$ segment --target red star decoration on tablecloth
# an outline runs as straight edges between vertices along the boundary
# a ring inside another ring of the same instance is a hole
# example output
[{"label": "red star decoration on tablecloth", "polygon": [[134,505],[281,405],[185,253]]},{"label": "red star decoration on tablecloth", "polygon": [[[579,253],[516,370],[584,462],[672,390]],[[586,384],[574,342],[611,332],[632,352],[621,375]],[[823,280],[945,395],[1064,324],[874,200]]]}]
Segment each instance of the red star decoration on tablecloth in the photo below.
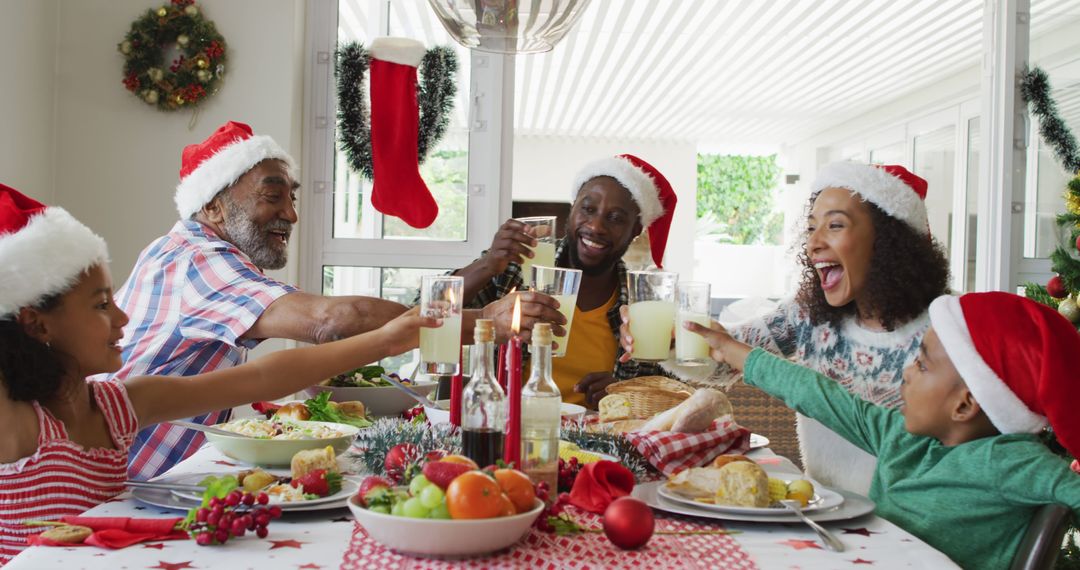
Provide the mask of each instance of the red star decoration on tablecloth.
[{"label": "red star decoration on tablecloth", "polygon": [[852,563],[857,565],[861,564],[868,565],[872,565],[875,563],[872,561],[866,560],[859,558],[856,559],[851,561]]},{"label": "red star decoration on tablecloth", "polygon": [[811,540],[790,539],[779,543],[790,546],[796,550],[800,550],[812,548],[817,549],[822,549],[815,541]]},{"label": "red star decoration on tablecloth", "polygon": [[191,568],[195,568],[191,565],[191,561],[182,562],[178,563],[171,563],[160,561],[158,565],[153,567],[148,567],[153,569],[170,570],[179,570]]},{"label": "red star decoration on tablecloth", "polygon": [[234,467],[236,466],[236,464],[223,460],[214,460],[213,463],[219,465]]},{"label": "red star decoration on tablecloth", "polygon": [[302,544],[306,544],[308,543],[290,539],[286,540],[273,540],[269,541],[273,544],[270,549],[270,550],[289,547],[300,549]]},{"label": "red star decoration on tablecloth", "polygon": [[860,535],[868,537],[873,534],[880,534],[879,532],[871,531],[864,527],[860,528],[842,528],[844,534],[853,534]]},{"label": "red star decoration on tablecloth", "polygon": [[164,543],[154,543],[152,544],[143,544],[143,548],[148,548],[161,550],[165,547]]}]

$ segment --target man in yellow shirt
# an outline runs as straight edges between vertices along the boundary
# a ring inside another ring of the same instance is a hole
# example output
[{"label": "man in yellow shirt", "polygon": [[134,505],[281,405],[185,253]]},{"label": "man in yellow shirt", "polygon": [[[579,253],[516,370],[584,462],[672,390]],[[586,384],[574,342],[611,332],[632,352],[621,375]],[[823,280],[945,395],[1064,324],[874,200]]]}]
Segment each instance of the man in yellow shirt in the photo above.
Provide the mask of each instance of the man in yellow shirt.
[{"label": "man in yellow shirt", "polygon": [[[567,222],[566,234],[556,245],[555,266],[582,270],[582,278],[565,356],[553,360],[553,376],[566,402],[596,406],[607,385],[618,380],[659,373],[658,366],[630,360],[624,364],[617,361],[623,350],[619,344],[620,307],[628,302],[626,267],[621,258],[633,240],[646,228],[649,234],[652,257],[657,267],[661,267],[669,229],[677,198],[670,184],[658,170],[639,158],[629,155],[620,155],[592,162],[577,175],[572,196],[573,203]],[[464,277],[464,298],[467,308],[481,308],[514,292],[528,290],[520,265],[537,243],[521,221],[510,219],[503,224],[493,239],[492,246],[471,264],[453,273]],[[529,329],[537,322],[550,322],[560,329],[566,320],[557,312],[555,299],[533,292],[532,299],[541,310],[523,314],[522,328]]]}]

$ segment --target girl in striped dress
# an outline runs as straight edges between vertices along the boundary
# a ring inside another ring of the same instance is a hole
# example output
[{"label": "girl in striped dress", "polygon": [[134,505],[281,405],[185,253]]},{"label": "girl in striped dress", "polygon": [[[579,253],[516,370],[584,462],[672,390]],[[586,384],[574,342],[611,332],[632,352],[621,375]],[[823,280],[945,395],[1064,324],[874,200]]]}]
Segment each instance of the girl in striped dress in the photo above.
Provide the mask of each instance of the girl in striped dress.
[{"label": "girl in striped dress", "polygon": [[374,331],[332,343],[278,352],[247,364],[194,377],[134,377],[124,381],[86,382],[87,376],[119,370],[122,362],[118,345],[127,316],[113,304],[105,241],[60,208],[45,206],[0,183],[0,416],[5,420],[0,436],[0,567],[26,546],[26,536],[40,530],[21,524],[28,520],[53,520],[80,513],[123,492],[130,446],[139,427],[260,400],[283,397],[335,374],[417,347],[419,326],[437,326],[439,322],[411,311]]}]

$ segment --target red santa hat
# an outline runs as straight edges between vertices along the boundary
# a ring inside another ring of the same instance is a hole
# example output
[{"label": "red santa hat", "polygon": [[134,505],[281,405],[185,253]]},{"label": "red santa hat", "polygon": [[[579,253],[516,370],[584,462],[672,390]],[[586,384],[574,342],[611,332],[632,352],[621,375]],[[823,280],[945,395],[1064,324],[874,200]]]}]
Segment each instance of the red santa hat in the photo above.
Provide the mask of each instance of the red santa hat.
[{"label": "red santa hat", "polygon": [[1073,410],[1078,378],[1075,369],[1075,357],[1080,354],[1080,335],[1064,317],[1051,308],[1017,295],[1002,292],[968,293],[959,297],[948,295],[933,300],[929,309],[931,324],[956,369],[994,426],[1002,433],[1037,433],[1050,423],[1058,439],[1073,456],[1080,456],[1080,416]]},{"label": "red santa hat", "polygon": [[925,180],[899,165],[874,165],[849,161],[840,161],[825,165],[819,172],[812,185],[812,193],[817,193],[829,187],[844,188],[856,193],[875,205],[890,216],[905,222],[922,235],[929,235],[929,228],[925,200],[928,184]]},{"label": "red santa hat", "polygon": [[654,167],[638,157],[627,154],[598,160],[586,165],[577,175],[571,200],[575,201],[582,187],[591,179],[602,176],[607,176],[613,178],[629,191],[640,210],[640,218],[642,225],[648,232],[652,258],[657,267],[661,268],[669,232],[677,200],[677,196],[668,180]]},{"label": "red santa hat", "polygon": [[181,219],[187,219],[200,210],[222,190],[232,185],[243,175],[260,162],[267,159],[277,159],[285,162],[291,172],[296,170],[295,161],[271,137],[263,135],[256,136],[249,125],[230,121],[220,127],[203,142],[186,146],[182,153],[182,161],[179,173],[180,181],[176,188],[175,200]]},{"label": "red santa hat", "polygon": [[94,265],[108,262],[108,255],[105,241],[61,208],[46,206],[5,185],[0,184],[0,319],[11,318],[20,308],[33,306],[47,297],[65,292],[77,282],[81,274]]}]

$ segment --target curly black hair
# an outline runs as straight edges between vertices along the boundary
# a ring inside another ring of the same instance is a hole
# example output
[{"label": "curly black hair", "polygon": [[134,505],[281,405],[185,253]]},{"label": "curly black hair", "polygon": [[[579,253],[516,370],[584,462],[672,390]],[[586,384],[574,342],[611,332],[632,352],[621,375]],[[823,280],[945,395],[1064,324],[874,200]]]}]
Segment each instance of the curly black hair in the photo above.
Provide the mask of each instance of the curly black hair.
[{"label": "curly black hair", "polygon": [[[864,201],[870,212],[874,233],[873,252],[865,286],[867,298],[885,328],[890,331],[922,314],[936,297],[948,293],[949,265],[941,245],[931,237],[919,233],[907,223],[886,213],[870,201]],[[805,248],[807,235],[805,234],[799,258],[802,268],[802,280],[795,300],[808,311],[811,322],[816,325],[826,323],[836,326],[848,315],[855,315],[857,310],[855,301],[837,308],[827,302],[819,277]],[[816,193],[810,200],[806,209],[808,215],[817,197]]]},{"label": "curly black hair", "polygon": [[[10,398],[15,401],[40,401],[47,400],[56,395],[61,389],[65,368],[62,354],[27,334],[21,324],[11,318],[0,320],[0,381],[5,387]],[[47,312],[60,306],[61,296],[56,294],[45,299],[34,307],[39,310]]]}]

